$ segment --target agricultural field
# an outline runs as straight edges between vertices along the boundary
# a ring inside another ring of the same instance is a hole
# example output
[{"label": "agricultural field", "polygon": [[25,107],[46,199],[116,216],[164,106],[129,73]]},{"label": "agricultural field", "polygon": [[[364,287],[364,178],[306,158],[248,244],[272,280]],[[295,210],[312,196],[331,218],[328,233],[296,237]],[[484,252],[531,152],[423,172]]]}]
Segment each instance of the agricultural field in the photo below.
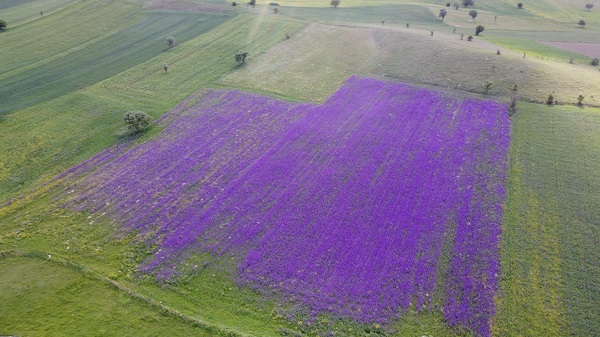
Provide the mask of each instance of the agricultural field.
[{"label": "agricultural field", "polygon": [[[253,336],[472,337],[600,335],[600,254],[600,81],[598,67],[590,64],[600,43],[600,9],[576,0],[538,0],[517,8],[515,0],[478,0],[467,9],[428,0],[342,0],[337,9],[324,0],[284,0],[277,6],[258,0],[256,6],[222,0],[0,0],[0,18],[9,24],[0,34],[0,301],[0,335],[37,336],[92,335]],[[155,122],[137,135],[127,130],[122,115],[131,109],[146,112]],[[248,52],[245,62],[235,60],[235,53]],[[479,37],[474,34],[478,24],[486,27]],[[174,46],[166,46],[169,35],[175,38]]]}]

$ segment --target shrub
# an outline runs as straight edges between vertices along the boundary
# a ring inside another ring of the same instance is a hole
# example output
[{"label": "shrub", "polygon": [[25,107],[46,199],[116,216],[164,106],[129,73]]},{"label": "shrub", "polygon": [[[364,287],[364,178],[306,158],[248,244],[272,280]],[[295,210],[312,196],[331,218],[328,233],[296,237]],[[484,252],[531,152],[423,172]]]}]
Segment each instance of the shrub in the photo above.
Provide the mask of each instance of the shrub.
[{"label": "shrub", "polygon": [[236,53],[235,58],[236,62],[241,63],[245,63],[245,60],[249,53],[244,51],[243,51]]},{"label": "shrub", "polygon": [[552,105],[556,102],[554,100],[554,96],[551,94],[549,94],[545,103],[548,105]]},{"label": "shrub", "polygon": [[523,7],[523,3],[519,2],[517,5],[518,9],[522,9]]},{"label": "shrub", "polygon": [[7,22],[3,20],[0,20],[0,30],[2,30],[6,29],[7,25]]},{"label": "shrub", "polygon": [[475,30],[475,35],[479,36],[479,34],[485,30],[485,27],[481,25],[478,25]]},{"label": "shrub", "polygon": [[591,65],[596,66],[600,63],[600,59],[598,57],[594,58],[591,62]]},{"label": "shrub", "polygon": [[130,133],[135,134],[147,129],[151,121],[151,117],[145,113],[140,111],[127,111],[124,116],[124,120]]},{"label": "shrub", "polygon": [[166,38],[166,43],[169,49],[170,48],[171,48],[175,46],[175,38],[171,36],[170,36]]}]

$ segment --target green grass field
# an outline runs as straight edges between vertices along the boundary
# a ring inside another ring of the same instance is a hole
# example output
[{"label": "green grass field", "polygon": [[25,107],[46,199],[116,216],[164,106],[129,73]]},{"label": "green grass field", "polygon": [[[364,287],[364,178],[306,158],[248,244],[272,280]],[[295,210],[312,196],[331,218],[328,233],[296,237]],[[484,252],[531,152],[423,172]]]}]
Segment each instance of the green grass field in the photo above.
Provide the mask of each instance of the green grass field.
[{"label": "green grass field", "polygon": [[[229,12],[147,11],[142,0],[0,0],[0,18],[9,22],[9,29],[0,33],[0,148],[0,335],[62,336],[67,335],[127,336],[131,335],[220,336],[325,336],[328,330],[336,336],[472,336],[445,325],[441,312],[407,313],[384,329],[320,316],[314,325],[300,318],[285,320],[277,304],[239,286],[217,265],[165,285],[138,276],[134,269],[151,250],[120,234],[117,223],[57,208],[53,177],[118,142],[141,142],[162,131],[155,126],[138,138],[124,137],[122,115],[129,110],[143,110],[155,119],[202,87],[222,87],[249,90],[295,101],[324,101],[352,74],[394,79],[416,85],[429,86],[457,94],[506,101],[512,95],[520,96],[519,111],[512,119],[512,137],[501,251],[501,291],[497,299],[497,314],[492,325],[493,336],[600,336],[599,240],[600,230],[600,108],[600,84],[598,67],[588,65],[591,58],[544,45],[542,41],[600,42],[600,7],[589,12],[577,0],[543,0],[527,3],[522,11],[510,0],[477,0],[475,8],[480,13],[475,22],[469,22],[468,10],[450,8],[443,24],[436,15],[446,2],[399,0],[344,0],[337,10],[320,0],[285,0],[276,16],[265,2],[251,8],[241,4],[234,9],[224,0],[205,1],[226,6]],[[482,37],[470,42],[460,39],[460,33],[471,34],[477,23],[487,26]],[[551,107],[524,101],[541,102],[552,92],[561,105]],[[232,55],[244,49],[250,53],[246,65],[239,66]],[[585,108],[573,107],[579,94],[585,95]],[[165,37],[174,36],[178,45],[167,50]],[[493,82],[492,90],[483,95],[485,82]],[[582,17],[588,22],[584,29],[575,24]]]},{"label": "green grass field", "polygon": [[590,336],[600,334],[599,318],[597,306],[600,301],[600,288],[597,281],[600,277],[598,246],[600,215],[600,177],[600,110],[528,104],[523,104],[519,113],[513,119],[511,158],[508,186],[507,212],[502,242],[502,266],[503,270],[502,285],[503,297],[499,299],[500,306],[497,321],[497,336],[543,335],[548,336]]}]

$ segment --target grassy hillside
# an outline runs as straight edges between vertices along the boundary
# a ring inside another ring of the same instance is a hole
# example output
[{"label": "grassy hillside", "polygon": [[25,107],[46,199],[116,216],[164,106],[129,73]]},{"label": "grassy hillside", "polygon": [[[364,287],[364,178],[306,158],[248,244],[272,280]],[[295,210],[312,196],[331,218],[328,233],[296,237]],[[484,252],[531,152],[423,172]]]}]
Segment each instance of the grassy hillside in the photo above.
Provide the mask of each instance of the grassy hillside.
[{"label": "grassy hillside", "polygon": [[[224,74],[235,70],[237,65],[232,55],[241,50],[248,50],[251,58],[281,41],[286,32],[293,35],[303,24],[299,21],[276,18],[263,18],[241,14],[210,31],[187,42],[180,42],[175,48],[165,51],[165,37],[161,35],[147,42],[143,39],[138,39],[145,48],[152,48],[159,55],[98,84],[6,115],[0,124],[0,142],[6,145],[1,155],[0,168],[0,199],[6,199],[30,186],[36,181],[45,180],[118,141],[118,131],[123,127],[122,116],[126,110],[143,110],[157,118],[182,99],[197,90],[200,86],[209,84]],[[196,22],[204,22],[205,14],[193,15],[174,13],[164,13],[157,16],[167,22],[174,22],[179,29],[188,28]],[[70,59],[74,62],[85,62],[87,57],[95,58],[94,53],[86,52],[87,48],[95,48],[93,44],[72,55],[57,60],[68,68]],[[38,101],[36,90],[22,100],[13,104],[27,104]],[[96,79],[114,72],[110,66],[95,70]],[[60,86],[50,91],[70,91],[77,84],[68,83],[66,88]],[[131,59],[118,60],[122,67],[130,66]],[[33,71],[43,70],[54,73],[52,67],[36,67]],[[134,60],[140,62],[147,59],[147,55],[139,54]],[[163,63],[169,63],[169,72],[165,74],[162,68]],[[107,53],[107,58],[111,59],[119,54]],[[190,32],[208,27],[199,25]],[[75,68],[75,72],[84,73],[85,69]],[[87,82],[86,78],[77,77],[78,81]],[[64,83],[58,75],[57,83]],[[13,98],[2,96],[9,102]],[[213,19],[219,21],[223,18],[218,16]],[[82,58],[71,58],[81,54]],[[39,72],[34,75],[46,76]],[[39,95],[47,95],[42,90]],[[174,34],[177,41],[180,35]],[[117,46],[108,44],[111,49]]]}]

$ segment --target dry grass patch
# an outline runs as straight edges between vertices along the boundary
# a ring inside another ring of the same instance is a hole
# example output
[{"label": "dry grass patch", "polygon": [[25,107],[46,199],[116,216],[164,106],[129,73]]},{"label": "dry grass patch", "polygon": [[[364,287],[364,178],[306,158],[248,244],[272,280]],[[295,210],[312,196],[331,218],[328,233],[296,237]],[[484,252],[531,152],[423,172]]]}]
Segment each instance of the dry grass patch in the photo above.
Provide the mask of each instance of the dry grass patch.
[{"label": "dry grass patch", "polygon": [[600,57],[600,43],[589,43],[567,42],[542,42],[542,43],[550,46],[559,48],[576,53],[585,55],[593,58],[596,57]]}]

